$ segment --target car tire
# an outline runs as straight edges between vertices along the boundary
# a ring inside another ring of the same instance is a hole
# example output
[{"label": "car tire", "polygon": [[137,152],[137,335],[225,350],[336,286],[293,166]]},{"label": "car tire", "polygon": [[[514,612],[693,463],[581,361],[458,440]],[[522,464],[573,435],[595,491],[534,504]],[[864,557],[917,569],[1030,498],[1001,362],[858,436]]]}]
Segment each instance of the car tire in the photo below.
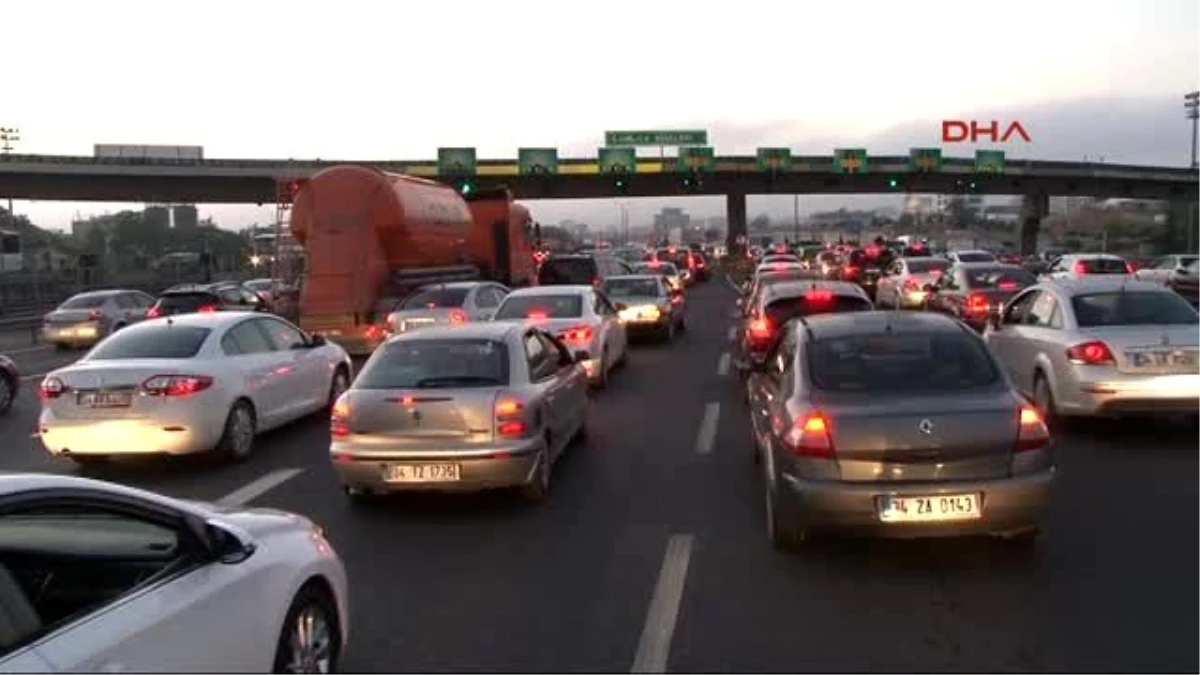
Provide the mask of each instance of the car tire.
[{"label": "car tire", "polygon": [[767,535],[768,539],[774,548],[783,551],[797,550],[808,540],[807,531],[800,522],[780,503],[777,491],[769,479],[764,481]]},{"label": "car tire", "polygon": [[520,495],[527,501],[534,503],[541,503],[546,501],[548,497],[552,480],[553,467],[551,458],[552,446],[549,438],[547,438],[538,460],[538,464],[531,481],[520,488]]},{"label": "car tire", "polygon": [[17,386],[15,381],[6,374],[0,375],[0,414],[4,414],[10,410],[16,397]]},{"label": "car tire", "polygon": [[255,438],[255,418],[252,406],[245,400],[238,400],[232,407],[227,417],[223,433],[216,449],[219,456],[227,461],[238,462],[244,461],[252,452]]},{"label": "car tire", "polygon": [[602,353],[599,361],[597,364],[597,378],[595,388],[601,390],[607,389],[609,384],[609,375],[610,357],[606,348]]},{"label": "car tire", "polygon": [[335,603],[327,591],[317,585],[309,584],[300,589],[288,610],[277,643],[272,672],[277,673],[335,673],[339,664],[341,643],[340,627]]},{"label": "car tire", "polygon": [[1058,413],[1052,390],[1044,374],[1039,371],[1034,374],[1033,399],[1034,403],[1041,411],[1047,426],[1061,427],[1063,420]]}]

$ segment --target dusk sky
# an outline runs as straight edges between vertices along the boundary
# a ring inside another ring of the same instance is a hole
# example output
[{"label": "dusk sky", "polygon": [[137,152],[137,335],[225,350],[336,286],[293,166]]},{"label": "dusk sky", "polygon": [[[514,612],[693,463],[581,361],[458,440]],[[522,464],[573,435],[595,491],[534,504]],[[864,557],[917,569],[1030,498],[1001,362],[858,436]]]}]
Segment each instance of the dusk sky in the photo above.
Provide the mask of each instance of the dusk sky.
[{"label": "dusk sky", "polygon": [[[835,146],[864,144],[878,154],[906,152],[906,144],[936,145],[942,119],[1019,119],[1030,127],[1033,143],[1005,148],[1014,157],[1096,158],[1111,162],[1185,164],[1189,131],[1183,118],[1182,95],[1200,82],[1200,4],[1192,0],[1113,0],[971,3],[942,1],[821,3],[745,0],[720,13],[686,2],[474,2],[420,3],[172,2],[23,0],[5,4],[0,59],[6,66],[0,124],[22,129],[16,152],[89,156],[94,143],[200,145],[209,158],[433,159],[439,146],[475,146],[481,158],[515,157],[518,146],[557,146],[561,156],[593,156],[606,129],[706,128],[718,154],[751,154],[757,146],[790,145],[795,152],[827,153]],[[16,210],[43,226],[66,227],[74,213],[114,211],[131,205],[16,202]],[[547,223],[570,217],[603,220],[613,207],[602,202],[534,202],[534,216]],[[269,210],[244,206],[201,206],[226,228],[270,220]],[[720,199],[674,201],[698,215],[717,215]],[[668,201],[660,199],[633,205],[635,221]],[[806,198],[805,210],[845,200]],[[971,155],[970,146],[946,154]]]}]

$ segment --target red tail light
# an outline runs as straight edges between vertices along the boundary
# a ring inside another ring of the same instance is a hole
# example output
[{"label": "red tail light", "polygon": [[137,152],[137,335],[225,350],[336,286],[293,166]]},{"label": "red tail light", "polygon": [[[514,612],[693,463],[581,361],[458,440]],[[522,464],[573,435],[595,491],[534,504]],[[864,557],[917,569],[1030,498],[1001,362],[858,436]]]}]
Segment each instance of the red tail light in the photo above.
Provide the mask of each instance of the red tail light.
[{"label": "red tail light", "polygon": [[836,455],[828,421],[821,413],[812,413],[802,420],[797,421],[784,437],[784,443],[792,452],[800,456],[833,459]]},{"label": "red tail light", "polygon": [[1073,272],[1078,275],[1087,275],[1087,266],[1083,261],[1079,261],[1073,264]]},{"label": "red tail light", "polygon": [[147,310],[145,315],[147,319],[158,318],[160,315],[160,309],[156,306],[152,306]]},{"label": "red tail light", "polygon": [[340,398],[335,403],[332,409],[330,418],[331,422],[330,430],[333,437],[344,437],[350,435],[349,420],[351,410],[349,405],[344,399]]},{"label": "red tail light", "polygon": [[1136,271],[1135,267],[1131,263],[1127,262],[1125,264],[1126,274],[1134,274]]},{"label": "red tail light", "polygon": [[450,313],[449,317],[449,321],[455,324],[464,323],[467,321],[467,317],[465,313],[461,311],[455,310]]},{"label": "red tail light", "polygon": [[678,304],[682,303],[684,298],[682,294],[678,294],[671,296],[670,302],[673,304]]},{"label": "red tail light", "polygon": [[758,340],[762,340],[770,337],[772,332],[771,322],[765,317],[757,317],[751,321],[748,330],[749,336],[753,339]]},{"label": "red tail light", "polygon": [[578,326],[567,329],[561,333],[561,338],[567,342],[577,344],[585,344],[590,342],[593,336],[593,332],[591,326]]},{"label": "red tail light", "polygon": [[1100,341],[1091,341],[1070,347],[1067,351],[1067,356],[1070,362],[1077,365],[1113,365],[1115,361],[1113,354],[1107,345]]},{"label": "red tail light", "polygon": [[809,291],[804,294],[804,298],[810,303],[831,303],[834,297],[832,291],[822,290],[815,290],[813,291]]},{"label": "red tail light", "polygon": [[905,280],[904,287],[904,291],[912,292],[921,290],[921,286],[917,279],[910,277]]},{"label": "red tail light", "polygon": [[859,268],[855,266],[850,265],[846,265],[843,269],[843,273],[848,276],[853,276],[858,274]]},{"label": "red tail light", "polygon": [[386,329],[375,324],[371,324],[366,327],[364,334],[366,339],[372,341],[382,339],[386,334]]},{"label": "red tail light", "polygon": [[205,313],[210,313],[218,311],[218,306],[214,304],[206,304],[198,307],[196,312]]},{"label": "red tail light", "polygon": [[103,315],[100,311],[96,309],[92,309],[89,313],[89,320],[95,321],[101,319]]},{"label": "red tail light", "polygon": [[508,437],[519,437],[525,435],[527,428],[523,418],[525,407],[523,402],[511,396],[501,394],[497,397],[494,407],[494,413],[497,435]]},{"label": "red tail light", "polygon": [[178,397],[192,395],[212,387],[213,379],[207,376],[189,375],[176,375],[168,374],[154,376],[144,381],[141,386],[145,393],[152,396]]},{"label": "red tail light", "polygon": [[537,321],[546,320],[548,316],[547,312],[540,310],[531,310],[527,312],[527,318],[533,320]]},{"label": "red tail light", "polygon": [[40,384],[38,393],[41,400],[49,400],[57,398],[66,392],[67,388],[63,382],[57,377],[46,377]]},{"label": "red tail light", "polygon": [[980,294],[972,294],[967,297],[966,311],[970,314],[980,314],[988,312],[988,301],[986,297]]},{"label": "red tail light", "polygon": [[1019,423],[1018,436],[1015,447],[1015,451],[1024,451],[1041,449],[1047,447],[1051,442],[1049,430],[1040,412],[1035,407],[1022,405],[1019,412]]}]

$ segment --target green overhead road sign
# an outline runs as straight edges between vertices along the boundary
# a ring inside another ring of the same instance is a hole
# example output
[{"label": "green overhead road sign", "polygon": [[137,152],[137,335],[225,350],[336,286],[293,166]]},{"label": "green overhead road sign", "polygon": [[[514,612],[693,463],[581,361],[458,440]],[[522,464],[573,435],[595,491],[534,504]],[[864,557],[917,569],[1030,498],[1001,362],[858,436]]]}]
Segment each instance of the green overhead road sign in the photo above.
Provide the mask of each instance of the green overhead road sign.
[{"label": "green overhead road sign", "polygon": [[558,163],[557,150],[553,148],[519,148],[518,170],[520,175],[552,175],[558,173]]},{"label": "green overhead road sign", "polygon": [[845,174],[858,174],[867,173],[868,169],[867,164],[867,151],[864,149],[835,149],[834,158],[834,173]]},{"label": "green overhead road sign", "polygon": [[703,130],[652,130],[648,131],[605,131],[605,145],[611,147],[666,146],[702,146],[708,144],[707,132]]},{"label": "green overhead road sign", "polygon": [[1005,155],[1004,151],[992,150],[977,150],[975,157],[975,173],[1003,174],[1005,170]]},{"label": "green overhead road sign", "polygon": [[682,172],[711,172],[715,166],[715,153],[712,147],[706,146],[702,147],[680,147],[675,170]]},{"label": "green overhead road sign", "polygon": [[791,151],[789,148],[757,148],[757,169],[761,172],[768,172],[791,171],[793,165]]},{"label": "green overhead road sign", "polygon": [[941,150],[937,148],[911,148],[910,153],[909,170],[916,172],[938,172],[942,170],[942,161]]},{"label": "green overhead road sign", "polygon": [[477,168],[475,148],[438,148],[438,176],[454,176],[475,175]]},{"label": "green overhead road sign", "polygon": [[603,147],[598,149],[598,169],[600,174],[623,173],[632,174],[637,172],[636,151],[631,147]]}]

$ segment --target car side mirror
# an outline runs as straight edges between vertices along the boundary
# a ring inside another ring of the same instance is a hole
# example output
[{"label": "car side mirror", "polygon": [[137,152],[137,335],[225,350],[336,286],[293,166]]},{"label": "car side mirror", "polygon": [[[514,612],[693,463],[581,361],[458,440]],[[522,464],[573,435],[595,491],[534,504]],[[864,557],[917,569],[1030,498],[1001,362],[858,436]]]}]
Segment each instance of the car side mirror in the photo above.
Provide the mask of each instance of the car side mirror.
[{"label": "car side mirror", "polygon": [[309,334],[309,345],[314,348],[324,346],[327,344],[327,340],[323,335],[319,334]]},{"label": "car side mirror", "polygon": [[213,559],[224,564],[237,564],[249,558],[257,549],[257,544],[251,535],[245,531],[231,524],[210,519],[205,525],[205,535],[206,547]]}]

